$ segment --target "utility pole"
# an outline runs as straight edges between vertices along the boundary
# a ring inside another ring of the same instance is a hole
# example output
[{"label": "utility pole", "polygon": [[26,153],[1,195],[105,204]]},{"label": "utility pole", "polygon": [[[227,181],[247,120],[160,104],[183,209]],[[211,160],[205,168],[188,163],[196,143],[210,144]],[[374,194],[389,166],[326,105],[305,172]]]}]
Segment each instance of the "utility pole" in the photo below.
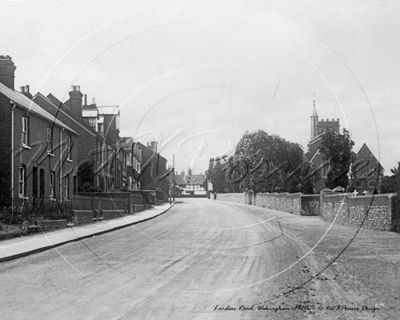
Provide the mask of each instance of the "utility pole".
[{"label": "utility pole", "polygon": [[175,155],[173,153],[173,178],[172,187],[173,185],[172,190],[173,200],[175,203],[175,191],[174,193],[175,185]]}]

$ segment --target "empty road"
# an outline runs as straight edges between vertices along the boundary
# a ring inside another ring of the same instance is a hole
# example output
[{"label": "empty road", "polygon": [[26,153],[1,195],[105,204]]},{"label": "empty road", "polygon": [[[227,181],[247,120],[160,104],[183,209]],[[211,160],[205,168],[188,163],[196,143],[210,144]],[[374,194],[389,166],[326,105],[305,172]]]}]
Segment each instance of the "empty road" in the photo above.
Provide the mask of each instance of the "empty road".
[{"label": "empty road", "polygon": [[[349,298],[335,282],[324,281],[323,275],[294,291],[292,289],[309,280],[319,267],[319,261],[305,244],[290,236],[273,212],[266,209],[202,199],[181,199],[166,213],[153,220],[20,259],[0,264],[1,302],[0,319],[221,319],[335,319],[341,317],[340,313],[319,313],[308,309],[310,305],[348,303]],[[363,314],[363,319],[369,319],[372,314]]]}]

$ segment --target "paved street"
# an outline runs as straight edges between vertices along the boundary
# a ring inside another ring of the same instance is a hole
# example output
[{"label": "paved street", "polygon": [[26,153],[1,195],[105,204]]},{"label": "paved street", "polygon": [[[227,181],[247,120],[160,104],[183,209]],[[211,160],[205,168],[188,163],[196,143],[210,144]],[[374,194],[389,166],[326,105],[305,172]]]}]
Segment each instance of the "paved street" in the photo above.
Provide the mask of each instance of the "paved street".
[{"label": "paved street", "polygon": [[[112,232],[69,244],[44,252],[0,264],[1,301],[0,318],[5,319],[381,319],[375,312],[352,313],[334,312],[324,312],[301,310],[302,306],[350,305],[362,298],[362,293],[347,292],[335,281],[328,281],[324,273],[291,293],[291,289],[310,280],[310,276],[320,270],[324,261],[312,252],[307,254],[311,246],[295,238],[285,223],[278,223],[276,211],[203,199],[177,199],[177,204],[164,214],[152,220]],[[290,219],[292,215],[279,213],[278,219]],[[253,310],[243,310],[253,306]]]}]

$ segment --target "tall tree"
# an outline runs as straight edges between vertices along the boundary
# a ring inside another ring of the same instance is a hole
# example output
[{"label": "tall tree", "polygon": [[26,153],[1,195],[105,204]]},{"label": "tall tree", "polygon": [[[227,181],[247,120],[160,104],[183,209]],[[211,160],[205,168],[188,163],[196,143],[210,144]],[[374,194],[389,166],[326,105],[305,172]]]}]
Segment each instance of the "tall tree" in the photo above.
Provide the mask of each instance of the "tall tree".
[{"label": "tall tree", "polygon": [[[227,175],[230,181],[235,184],[239,184],[241,190],[251,189],[257,192],[292,191],[299,191],[299,177],[301,174],[301,170],[296,170],[303,163],[303,152],[299,144],[289,142],[277,135],[270,135],[261,130],[250,133],[246,132],[239,141],[236,147],[234,156],[228,160],[229,168]],[[296,173],[291,175],[294,171]]]},{"label": "tall tree", "polygon": [[230,192],[234,191],[231,185],[227,180],[225,170],[224,171],[225,166],[226,165],[221,162],[221,158],[214,158],[210,159],[209,167],[206,174],[207,178],[207,180],[211,180],[213,187],[213,191],[217,193],[221,193]]},{"label": "tall tree", "polygon": [[328,129],[323,136],[319,151],[323,154],[325,161],[328,161],[330,168],[326,180],[327,187],[332,189],[338,186],[346,188],[348,181],[348,175],[350,164],[356,159],[352,159],[352,148],[354,145],[348,130],[344,128],[342,134],[333,131]]}]

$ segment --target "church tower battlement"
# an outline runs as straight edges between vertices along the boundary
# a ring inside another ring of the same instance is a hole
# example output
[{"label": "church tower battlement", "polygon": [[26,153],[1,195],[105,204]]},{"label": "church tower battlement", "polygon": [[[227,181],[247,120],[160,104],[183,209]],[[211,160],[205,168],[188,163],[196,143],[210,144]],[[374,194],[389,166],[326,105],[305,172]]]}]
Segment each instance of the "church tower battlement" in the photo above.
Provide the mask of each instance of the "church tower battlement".
[{"label": "church tower battlement", "polygon": [[318,120],[318,115],[316,109],[315,103],[315,99],[314,97],[313,104],[313,110],[311,116],[311,132],[310,141],[314,139],[316,137],[324,133],[329,128],[333,130],[335,132],[340,133],[340,120],[338,119],[334,119],[328,120],[330,119],[324,119]]}]

